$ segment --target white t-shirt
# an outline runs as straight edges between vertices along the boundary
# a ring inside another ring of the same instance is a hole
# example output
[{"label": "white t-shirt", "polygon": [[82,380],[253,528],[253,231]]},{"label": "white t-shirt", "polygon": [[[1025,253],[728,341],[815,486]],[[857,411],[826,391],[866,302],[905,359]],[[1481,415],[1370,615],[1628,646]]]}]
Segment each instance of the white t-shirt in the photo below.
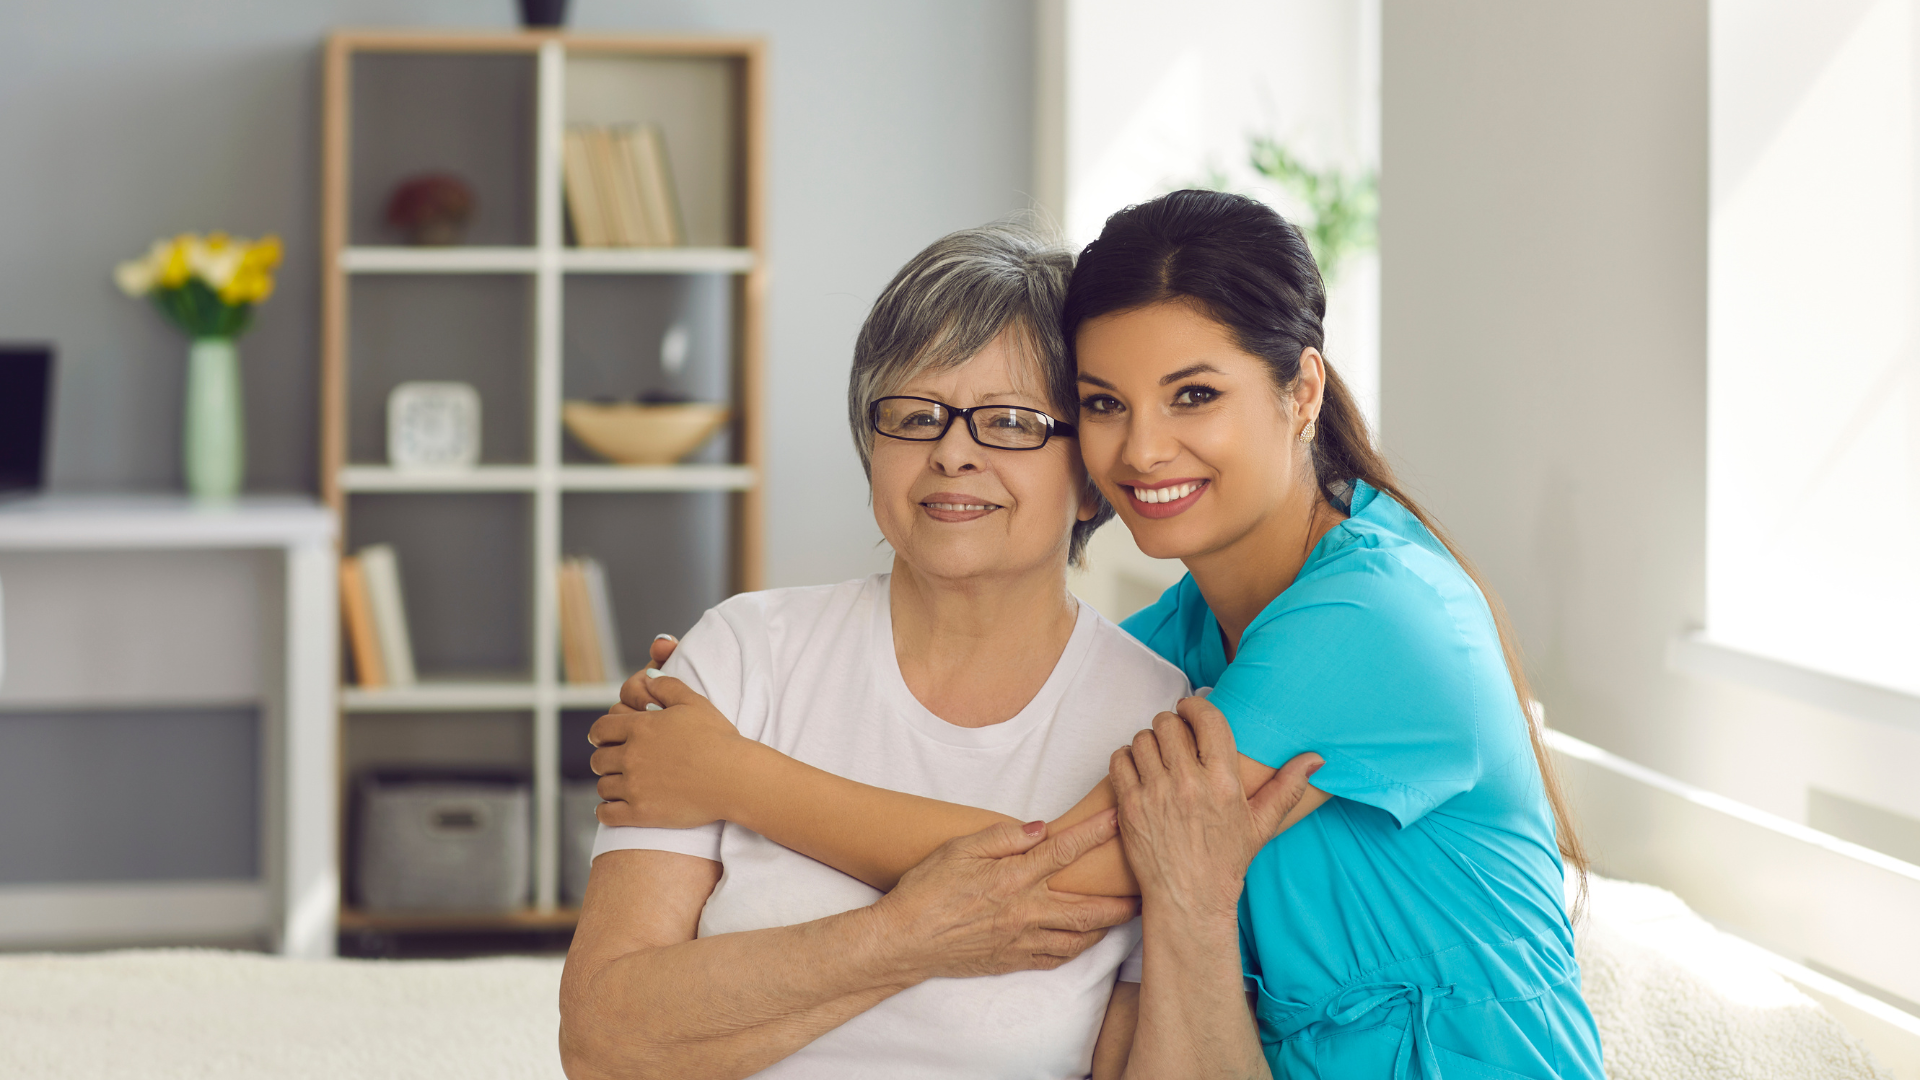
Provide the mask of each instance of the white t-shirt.
[{"label": "white t-shirt", "polygon": [[[989,727],[967,728],[947,723],[921,705],[905,684],[894,652],[887,574],[831,586],[773,590],[736,596],[709,611],[687,635],[664,670],[707,697],[744,735],[829,772],[868,784],[1005,813],[1021,820],[1052,819],[1072,806],[1106,775],[1110,754],[1189,689],[1183,674],[1083,603],[1065,650],[1041,690],[1017,716]],[[933,979],[899,993],[757,1075],[783,1079],[1084,1077],[1116,975],[1138,982],[1140,926],[1135,919],[1056,971],[1029,971],[969,979]],[[636,848],[678,852],[720,862],[725,869],[701,916],[700,937],[796,924],[872,904],[880,891],[729,822],[685,831],[601,827],[593,853]]]}]

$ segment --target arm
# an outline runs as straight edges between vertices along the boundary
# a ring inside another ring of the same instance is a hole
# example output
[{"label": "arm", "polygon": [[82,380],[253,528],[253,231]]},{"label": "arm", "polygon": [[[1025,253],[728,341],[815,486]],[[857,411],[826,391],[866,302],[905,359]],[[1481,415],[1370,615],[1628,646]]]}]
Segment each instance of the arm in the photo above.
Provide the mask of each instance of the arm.
[{"label": "arm", "polygon": [[699,914],[721,873],[718,863],[656,851],[614,851],[596,860],[562,982],[560,1043],[563,1065],[573,1080],[630,1075],[741,1077],[762,1070],[893,994],[932,977],[962,977],[1059,966],[1102,938],[1105,928],[1131,918],[1135,905],[1106,898],[1063,897],[1046,889],[1045,878],[1089,847],[1112,837],[1116,825],[1110,815],[1047,840],[1043,827],[1006,826],[950,842],[904,877],[899,888],[874,905],[799,925],[695,939]]},{"label": "arm", "polygon": [[1269,1070],[1243,986],[1239,947],[1238,905],[1247,866],[1303,800],[1307,777],[1319,765],[1310,754],[1296,758],[1248,800],[1230,763],[1236,755],[1231,729],[1217,709],[1201,699],[1183,700],[1180,715],[1162,714],[1127,747],[1115,752],[1110,773],[1120,800],[1123,843],[1143,885],[1144,973],[1125,1077],[1267,1077]]},{"label": "arm", "polygon": [[909,984],[907,975],[881,946],[869,907],[795,926],[695,940],[700,911],[720,876],[720,864],[686,855],[654,851],[614,851],[596,860],[562,980],[560,1049],[565,1072],[574,1080],[625,1075],[745,1076],[774,1063]]},{"label": "arm", "polygon": [[[740,737],[727,718],[677,680],[642,673],[627,681],[622,704],[594,725],[589,737],[598,748],[592,766],[601,778],[599,819],[603,824],[690,827],[717,820],[729,820],[883,890],[892,888],[901,875],[947,839],[1013,820],[1002,814],[857,783],[794,760],[762,744]],[[1054,889],[1091,895],[1132,896],[1140,891],[1118,842],[1094,850],[1053,879]],[[1067,828],[1116,806],[1111,783],[1104,779],[1085,797],[1049,825]],[[1256,792],[1276,770],[1250,758],[1234,755],[1244,792]],[[1326,800],[1325,793],[1312,791],[1282,826],[1290,826]]]},{"label": "arm", "polygon": [[1127,1064],[1137,1025],[1141,984],[1129,982],[1116,982],[1093,1052],[1091,1080],[1122,1080]]}]

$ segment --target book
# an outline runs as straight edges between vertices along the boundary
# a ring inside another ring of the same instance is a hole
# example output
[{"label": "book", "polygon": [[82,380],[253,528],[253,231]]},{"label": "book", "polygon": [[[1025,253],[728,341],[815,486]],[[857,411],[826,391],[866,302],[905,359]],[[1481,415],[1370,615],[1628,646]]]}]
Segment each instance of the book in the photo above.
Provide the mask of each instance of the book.
[{"label": "book", "polygon": [[348,555],[340,560],[339,578],[344,626],[357,685],[366,688],[379,688],[386,685],[386,677],[361,564],[357,558]]},{"label": "book", "polygon": [[623,681],[627,673],[624,668],[617,624],[614,616],[605,568],[599,560],[584,556],[580,561],[595,636],[601,659],[602,681]]},{"label": "book", "polygon": [[565,680],[570,683],[597,683],[605,681],[599,647],[595,637],[590,598],[580,560],[570,557],[563,560],[559,568],[558,590],[562,656]]},{"label": "book", "polygon": [[563,181],[568,212],[572,222],[577,245],[583,247],[606,247],[612,244],[603,207],[604,200],[597,183],[597,174],[592,165],[588,130],[577,125],[568,128],[563,135]]},{"label": "book", "polygon": [[387,685],[397,687],[414,685],[416,680],[408,625],[400,583],[397,555],[392,545],[381,543],[362,548],[357,554]]},{"label": "book", "polygon": [[684,234],[663,135],[657,125],[647,124],[630,130],[627,143],[634,160],[634,169],[652,243],[663,246],[678,246],[684,243]]},{"label": "book", "polygon": [[596,127],[588,130],[589,156],[601,196],[601,205],[609,224],[608,231],[613,244],[617,246],[635,246],[647,244],[644,211],[626,154],[622,152],[618,133],[612,129]]}]

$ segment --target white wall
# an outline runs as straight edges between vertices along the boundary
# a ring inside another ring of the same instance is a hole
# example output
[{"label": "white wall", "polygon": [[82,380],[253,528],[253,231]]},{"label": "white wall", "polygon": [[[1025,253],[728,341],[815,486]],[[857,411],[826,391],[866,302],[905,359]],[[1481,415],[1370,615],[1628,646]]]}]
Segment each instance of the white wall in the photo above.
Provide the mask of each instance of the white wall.
[{"label": "white wall", "polygon": [[[196,0],[192,3],[93,0],[80,4],[7,5],[0,21],[0,339],[54,339],[61,349],[51,483],[62,490],[176,487],[183,344],[156,316],[112,290],[109,269],[161,234],[222,227],[247,234],[277,230],[289,243],[280,289],[243,343],[253,490],[316,489],[319,41],[332,26],[509,27],[513,0]],[[794,584],[852,577],[877,563],[864,486],[842,417],[849,345],[868,304],[901,262],[938,235],[1025,207],[1031,182],[1032,14],[1025,0],[954,3],[877,0],[712,0],[575,0],[573,26],[582,30],[726,32],[764,35],[771,42],[769,247],[773,266],[768,329],[769,584]]]},{"label": "white wall", "polygon": [[1607,5],[1530,3],[1525,0],[1450,0],[1386,5],[1382,49],[1382,362],[1384,442],[1413,490],[1448,525],[1511,607],[1552,724],[1624,756],[1795,820],[1804,820],[1809,785],[1919,817],[1920,734],[1832,714],[1752,689],[1675,674],[1664,663],[1669,640],[1705,618],[1707,471],[1708,0],[1625,0]]},{"label": "white wall", "polygon": [[1916,233],[1915,105],[1920,99],[1915,0],[1780,0],[1765,5],[1719,0],[1713,4],[1709,473],[1707,630],[1712,639],[1920,695],[1920,373],[1919,320],[1920,233]]},{"label": "white wall", "polygon": [[[1265,182],[1247,163],[1249,135],[1275,136],[1312,167],[1358,171],[1378,164],[1378,0],[1193,0],[1174,15],[1152,0],[1040,0],[1036,200],[1059,221],[1076,249],[1095,238],[1107,216],[1124,207],[1223,172],[1231,188],[1264,198],[1290,216],[1301,210],[1290,194]],[[1379,263],[1372,252],[1351,259],[1329,291],[1327,355],[1356,392],[1368,417],[1377,421]],[[1090,570],[1075,577],[1075,591],[1116,619],[1149,601],[1185,571],[1176,563],[1147,559],[1118,524],[1102,529],[1090,546]]]}]

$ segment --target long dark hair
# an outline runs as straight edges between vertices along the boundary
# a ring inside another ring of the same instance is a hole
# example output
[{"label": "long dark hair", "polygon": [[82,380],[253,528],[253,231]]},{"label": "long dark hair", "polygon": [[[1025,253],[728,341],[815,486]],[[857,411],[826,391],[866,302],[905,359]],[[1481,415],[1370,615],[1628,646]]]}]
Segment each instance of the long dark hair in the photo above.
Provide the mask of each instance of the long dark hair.
[{"label": "long dark hair", "polygon": [[[1098,239],[1084,248],[1069,284],[1062,320],[1068,349],[1074,349],[1078,329],[1089,319],[1173,300],[1192,302],[1233,333],[1240,349],[1263,360],[1281,391],[1293,388],[1305,349],[1324,352],[1325,285],[1303,234],[1268,206],[1242,195],[1184,189],[1123,210],[1108,219]],[[1322,498],[1334,506],[1343,506],[1352,481],[1361,480],[1400,503],[1443,543],[1480,590],[1494,618],[1508,670],[1553,814],[1560,854],[1584,882],[1588,864],[1532,708],[1532,696],[1516,640],[1503,605],[1433,517],[1408,496],[1371,440],[1366,423],[1345,383],[1328,362],[1311,459]]]}]

